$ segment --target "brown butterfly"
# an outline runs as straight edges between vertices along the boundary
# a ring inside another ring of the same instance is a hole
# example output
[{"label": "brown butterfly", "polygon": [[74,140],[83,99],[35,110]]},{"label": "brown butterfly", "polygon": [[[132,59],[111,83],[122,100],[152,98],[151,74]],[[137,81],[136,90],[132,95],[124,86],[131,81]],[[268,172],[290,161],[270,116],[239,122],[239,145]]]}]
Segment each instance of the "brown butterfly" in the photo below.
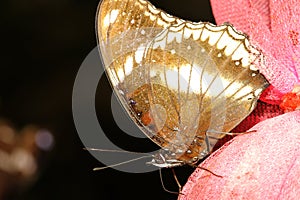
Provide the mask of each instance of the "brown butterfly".
[{"label": "brown butterfly", "polygon": [[97,17],[97,32],[101,55],[108,76],[114,90],[123,106],[131,117],[145,134],[162,149],[150,163],[159,167],[172,167],[187,164],[193,164],[209,154],[216,142],[248,116],[254,108],[261,92],[268,86],[268,82],[259,72],[255,66],[261,55],[259,51],[249,44],[247,36],[237,31],[229,24],[218,26],[207,23],[186,21],[170,15],[144,0],[103,0],[99,5]]}]

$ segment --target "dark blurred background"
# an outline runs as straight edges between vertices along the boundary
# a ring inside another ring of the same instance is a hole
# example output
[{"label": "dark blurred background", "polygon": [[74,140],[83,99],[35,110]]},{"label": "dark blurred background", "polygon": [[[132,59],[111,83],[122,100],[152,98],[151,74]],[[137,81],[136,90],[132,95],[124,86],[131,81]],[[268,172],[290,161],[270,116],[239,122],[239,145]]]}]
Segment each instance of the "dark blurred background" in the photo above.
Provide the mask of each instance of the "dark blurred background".
[{"label": "dark blurred background", "polygon": [[[1,199],[51,200],[57,199],[176,199],[176,195],[169,194],[162,189],[158,172],[154,172],[142,174],[128,174],[111,169],[95,172],[91,170],[95,167],[102,166],[95,158],[85,151],[74,126],[72,115],[72,87],[78,70],[86,55],[97,45],[95,33],[95,19],[96,11],[99,0],[30,0],[26,1],[8,0],[2,0],[0,4],[1,44],[0,89],[0,118],[13,127],[17,136],[29,125],[33,125],[52,134],[54,138],[53,146],[46,151],[40,150],[38,159],[39,167],[36,174],[27,181],[23,181],[21,185],[10,180],[15,178],[3,172],[2,180],[5,190],[1,191],[6,194]],[[209,0],[177,0],[167,1],[151,0],[153,4],[176,16],[195,21],[213,21]],[[122,134],[119,129],[115,127],[109,108],[111,91],[109,84],[105,78],[100,81],[98,91],[101,90],[102,95],[97,97],[97,110],[100,123],[105,125],[105,132],[111,133],[114,140],[118,140],[118,134]],[[136,141],[129,137],[121,140],[119,145],[134,146],[136,151],[147,151],[156,147],[149,139],[139,144],[140,139]],[[166,186],[176,191],[177,187],[170,171],[166,169],[163,172]],[[185,180],[192,171],[188,166],[177,170],[177,175],[184,185]],[[0,162],[4,162],[0,156]]]}]

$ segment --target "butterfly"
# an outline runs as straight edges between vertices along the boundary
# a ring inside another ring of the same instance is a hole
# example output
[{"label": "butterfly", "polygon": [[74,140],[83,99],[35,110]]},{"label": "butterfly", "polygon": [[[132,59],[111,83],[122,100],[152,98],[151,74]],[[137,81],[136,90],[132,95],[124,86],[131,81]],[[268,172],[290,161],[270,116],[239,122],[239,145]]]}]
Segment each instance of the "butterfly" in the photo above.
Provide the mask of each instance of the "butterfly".
[{"label": "butterfly", "polygon": [[261,53],[249,43],[247,36],[239,32],[230,24],[226,24],[219,26],[204,22],[191,22],[170,15],[154,6],[146,0],[104,0],[99,4],[96,21],[97,36],[101,57],[108,77],[115,93],[130,117],[142,131],[146,135],[161,148],[150,163],[159,167],[172,167],[187,164],[194,164],[209,154],[218,140],[242,121],[255,108],[257,100],[262,92],[269,84],[256,67],[261,58]]}]

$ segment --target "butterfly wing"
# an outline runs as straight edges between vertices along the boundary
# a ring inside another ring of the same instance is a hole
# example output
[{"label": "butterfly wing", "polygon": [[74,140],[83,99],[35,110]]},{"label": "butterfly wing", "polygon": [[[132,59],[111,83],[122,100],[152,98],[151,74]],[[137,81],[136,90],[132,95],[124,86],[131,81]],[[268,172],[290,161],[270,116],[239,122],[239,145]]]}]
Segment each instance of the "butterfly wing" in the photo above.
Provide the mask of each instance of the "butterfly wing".
[{"label": "butterfly wing", "polygon": [[[238,32],[230,25],[215,26],[208,23],[195,23],[182,20],[171,16],[142,0],[105,0],[100,4],[97,21],[98,40],[106,71],[117,95],[122,104],[147,136],[160,146],[174,153],[176,159],[189,160],[195,157],[203,157],[209,152],[217,140],[224,135],[218,132],[228,132],[244,119],[254,108],[261,93],[269,84],[253,65],[260,53],[250,45],[246,36]],[[209,146],[207,146],[206,135],[209,136]]]},{"label": "butterfly wing", "polygon": [[[141,66],[145,63],[144,54],[147,47],[159,33],[168,27],[174,24],[180,24],[184,22],[183,20],[173,17],[158,9],[148,2],[143,0],[103,0],[99,5],[97,14],[96,25],[98,41],[102,59],[104,63],[105,69],[114,90],[125,110],[132,116],[135,121],[141,125],[140,127],[144,133],[156,142],[159,146],[165,146],[166,142],[158,136],[156,137],[155,131],[143,126],[142,120],[148,121],[147,120],[147,114],[144,114],[141,120],[140,114],[136,109],[135,111],[130,103],[138,102],[138,98],[132,101],[130,95],[145,90],[150,90],[146,83],[150,82],[145,71],[145,67]],[[144,110],[149,110],[150,102],[144,104]],[[157,121],[155,126],[161,126],[162,122]],[[160,114],[165,116],[165,112],[161,111]],[[140,99],[144,96],[139,93]],[[155,109],[159,109],[158,105]],[[163,116],[159,118],[165,118]]]}]

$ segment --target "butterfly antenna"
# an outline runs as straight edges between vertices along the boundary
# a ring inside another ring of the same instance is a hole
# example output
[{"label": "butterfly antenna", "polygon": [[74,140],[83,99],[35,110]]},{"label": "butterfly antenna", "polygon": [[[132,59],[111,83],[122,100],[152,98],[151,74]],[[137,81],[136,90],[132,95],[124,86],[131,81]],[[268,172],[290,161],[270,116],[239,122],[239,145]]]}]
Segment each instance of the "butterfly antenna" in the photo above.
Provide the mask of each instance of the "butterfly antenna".
[{"label": "butterfly antenna", "polygon": [[141,154],[149,156],[152,156],[152,154],[145,153],[141,152],[135,152],[123,150],[117,150],[107,149],[91,148],[83,148],[84,150],[91,151],[107,152],[118,153],[122,153],[133,154],[137,154],[141,155]]},{"label": "butterfly antenna", "polygon": [[132,162],[142,159],[151,157],[153,156],[148,155],[147,156],[143,156],[129,160],[122,162],[110,165],[107,166],[94,168],[93,171],[97,171],[105,169],[114,167],[118,166]]},{"label": "butterfly antenna", "polygon": [[139,155],[143,154],[145,156],[143,156],[129,160],[122,162],[106,166],[102,167],[97,167],[92,170],[96,171],[101,170],[118,166],[132,162],[142,159],[146,158],[153,157],[153,155],[146,153],[138,152],[134,152],[123,150],[116,150],[106,149],[90,148],[83,148],[84,150],[93,151],[105,152],[120,153],[135,154],[139,154]]}]

